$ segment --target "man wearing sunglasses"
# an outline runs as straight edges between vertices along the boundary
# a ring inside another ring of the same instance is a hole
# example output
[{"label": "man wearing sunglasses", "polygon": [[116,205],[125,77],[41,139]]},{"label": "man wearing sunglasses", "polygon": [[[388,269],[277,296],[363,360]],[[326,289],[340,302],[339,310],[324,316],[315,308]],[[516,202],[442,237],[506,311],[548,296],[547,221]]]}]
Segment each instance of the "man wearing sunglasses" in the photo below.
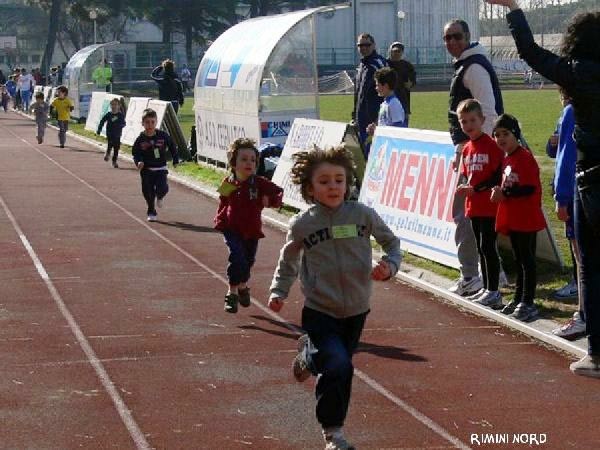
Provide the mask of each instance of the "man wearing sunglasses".
[{"label": "man wearing sunglasses", "polygon": [[[471,43],[469,25],[464,21],[457,18],[447,23],[444,28],[443,38],[447,51],[454,59],[454,73],[450,88],[450,105],[448,114],[450,135],[455,146],[455,157],[452,162],[455,172],[460,166],[463,145],[470,139],[462,132],[455,109],[461,101],[471,98],[477,99],[481,104],[485,119],[482,129],[486,134],[491,135],[496,118],[504,112],[502,98],[498,79],[493,67],[487,57],[485,49],[478,43]],[[452,208],[453,218],[456,225],[455,240],[457,247],[461,276],[455,285],[451,287],[450,291],[462,296],[468,296],[478,291],[482,286],[478,268],[478,256],[475,239],[469,219],[465,215],[465,205],[464,196],[455,195]],[[459,185],[464,181],[459,178]]]},{"label": "man wearing sunglasses", "polygon": [[379,110],[383,98],[378,96],[375,86],[374,74],[379,69],[386,66],[386,60],[376,52],[374,38],[370,34],[362,33],[357,37],[357,48],[362,58],[358,67],[355,81],[354,102],[354,109],[352,113],[352,120],[358,126],[359,136],[365,152],[365,158],[368,158],[369,146],[366,142],[368,135],[367,130],[367,126],[372,123],[377,123]]}]

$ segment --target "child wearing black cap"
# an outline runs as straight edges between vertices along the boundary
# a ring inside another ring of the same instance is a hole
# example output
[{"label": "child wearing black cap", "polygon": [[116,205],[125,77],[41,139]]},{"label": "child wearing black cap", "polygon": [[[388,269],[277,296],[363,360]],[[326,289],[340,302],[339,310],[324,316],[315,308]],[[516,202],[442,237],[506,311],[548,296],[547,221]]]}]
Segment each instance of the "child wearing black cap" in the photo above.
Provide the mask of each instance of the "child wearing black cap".
[{"label": "child wearing black cap", "polygon": [[493,134],[497,144],[506,154],[503,164],[502,184],[492,189],[491,200],[499,204],[496,219],[496,231],[509,236],[515,257],[518,273],[514,299],[502,309],[502,313],[527,323],[537,318],[538,312],[534,304],[536,281],[536,240],[537,232],[545,228],[546,224],[541,205],[541,187],[539,167],[532,153],[521,145],[522,138],[520,126],[516,118],[504,113],[495,122]]}]

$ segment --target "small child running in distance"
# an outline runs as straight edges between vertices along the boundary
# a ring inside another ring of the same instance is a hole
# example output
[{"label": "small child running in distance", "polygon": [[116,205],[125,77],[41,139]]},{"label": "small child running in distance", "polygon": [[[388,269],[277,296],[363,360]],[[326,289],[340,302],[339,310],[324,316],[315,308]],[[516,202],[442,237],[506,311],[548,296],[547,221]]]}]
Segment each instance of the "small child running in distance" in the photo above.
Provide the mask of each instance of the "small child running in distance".
[{"label": "small child running in distance", "polygon": [[122,131],[126,124],[124,115],[120,108],[120,100],[114,97],[110,102],[110,110],[102,118],[99,123],[96,134],[100,135],[104,125],[106,122],[107,149],[104,156],[104,161],[108,161],[112,150],[112,165],[114,168],[118,168],[117,160],[120,147]]},{"label": "small child running in distance", "polygon": [[179,163],[176,147],[169,135],[164,131],[157,129],[157,112],[149,108],[142,112],[142,123],[144,130],[137,138],[132,148],[134,162],[140,173],[141,179],[142,192],[147,204],[147,221],[152,222],[157,221],[157,213],[155,207],[155,200],[157,207],[162,208],[164,199],[169,189],[167,181],[168,170],[167,165],[167,150],[171,153],[174,167]]},{"label": "small child running in distance", "polygon": [[466,99],[457,106],[457,112],[461,129],[470,138],[463,148],[462,161],[462,173],[467,182],[458,186],[456,192],[465,196],[465,215],[470,218],[471,224],[475,237],[481,267],[483,286],[481,290],[465,298],[481,305],[499,309],[503,307],[501,294],[499,290],[500,259],[497,250],[497,235],[495,225],[497,205],[490,200],[491,189],[500,183],[504,153],[492,138],[482,131],[484,120],[481,105],[476,99]]},{"label": "small child running in distance", "polygon": [[44,94],[41,92],[37,92],[35,95],[35,101],[32,105],[30,109],[33,113],[35,117],[35,121],[37,126],[37,138],[38,144],[42,144],[43,142],[46,126],[47,128],[47,123],[49,111],[50,108],[48,104],[44,99]]},{"label": "small child running in distance", "polygon": [[9,112],[8,111],[8,106],[10,98],[10,96],[7,89],[5,85],[1,85],[0,88],[0,96],[1,105],[5,113]]},{"label": "small child running in distance", "polygon": [[282,204],[283,190],[266,178],[256,175],[259,158],[259,153],[254,140],[247,138],[238,138],[230,146],[228,153],[228,161],[231,172],[223,181],[219,188],[220,200],[216,216],[214,220],[215,228],[223,233],[225,242],[229,250],[229,262],[227,273],[229,288],[225,298],[225,311],[231,313],[238,312],[238,303],[244,307],[250,306],[250,290],[248,285],[257,250],[258,240],[265,237],[262,231],[261,211],[265,207],[279,208]]},{"label": "small child running in distance", "polygon": [[57,88],[57,97],[52,102],[50,111],[51,115],[56,110],[59,130],[58,136],[60,148],[64,148],[66,143],[66,133],[68,130],[70,115],[74,108],[73,102],[68,97],[68,87],[62,85]]},{"label": "small child running in distance", "polygon": [[[281,309],[293,283],[299,274],[305,301],[302,314],[302,327],[306,333],[298,339],[298,352],[292,366],[294,376],[299,383],[312,375],[318,376],[316,387],[316,417],[322,428],[326,449],[345,449],[353,447],[345,438],[343,428],[350,400],[353,374],[352,357],[357,348],[367,315],[370,309],[371,280],[389,280],[397,271],[401,262],[400,241],[373,209],[361,203],[347,200],[353,181],[354,165],[351,153],[342,146],[297,153],[291,175],[292,182],[300,186],[302,197],[312,206],[291,219],[286,242],[282,249],[270,290],[269,307],[276,312]],[[385,253],[375,268],[372,268],[372,252],[370,236],[374,237]]]},{"label": "small child running in distance", "polygon": [[501,312],[519,320],[527,322],[537,319],[538,311],[534,304],[536,281],[536,244],[537,232],[545,228],[546,224],[541,205],[541,187],[539,166],[531,152],[520,144],[521,136],[521,129],[516,118],[504,113],[495,122],[493,134],[498,145],[507,155],[503,163],[503,174],[501,183],[492,189],[491,200],[498,204],[496,231],[509,236],[515,257],[518,274],[514,299],[503,308]]}]

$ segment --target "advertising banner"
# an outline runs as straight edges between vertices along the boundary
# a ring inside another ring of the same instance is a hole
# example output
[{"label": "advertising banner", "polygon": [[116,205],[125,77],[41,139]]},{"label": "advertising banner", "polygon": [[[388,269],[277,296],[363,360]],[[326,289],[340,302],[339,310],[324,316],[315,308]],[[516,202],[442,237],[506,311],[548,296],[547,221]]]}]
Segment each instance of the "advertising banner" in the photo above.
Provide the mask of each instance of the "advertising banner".
[{"label": "advertising banner", "polygon": [[452,267],[458,267],[457,251],[454,239],[455,226],[452,217],[452,202],[457,181],[457,175],[450,166],[455,150],[448,133],[424,130],[418,130],[379,126],[373,139],[360,194],[360,201],[374,208],[388,225],[402,241],[402,248],[412,253]]},{"label": "advertising banner", "polygon": [[[124,102],[124,98],[121,96],[111,94],[103,92],[93,92],[88,114],[86,121],[85,128],[87,130],[95,133],[102,117],[110,110],[110,101],[114,98],[118,99],[121,105],[121,111],[125,113]],[[106,136],[106,124],[101,131],[102,136]]]},{"label": "advertising banner", "polygon": [[[273,182],[284,189],[284,203],[302,210],[308,207],[302,198],[299,188],[291,183],[290,176],[293,160],[292,156],[297,152],[311,150],[315,145],[321,148],[332,146],[336,146],[344,142],[345,137],[350,135],[347,132],[347,124],[339,122],[326,121],[310,119],[295,119],[293,123],[273,177]],[[361,152],[348,146],[354,155],[356,165],[364,167],[364,159]]]},{"label": "advertising banner", "polygon": [[121,142],[128,145],[133,145],[139,134],[143,131],[142,118],[143,111],[147,108],[148,102],[152,99],[145,97],[132,97],[129,101],[126,117],[126,125],[123,131]]}]

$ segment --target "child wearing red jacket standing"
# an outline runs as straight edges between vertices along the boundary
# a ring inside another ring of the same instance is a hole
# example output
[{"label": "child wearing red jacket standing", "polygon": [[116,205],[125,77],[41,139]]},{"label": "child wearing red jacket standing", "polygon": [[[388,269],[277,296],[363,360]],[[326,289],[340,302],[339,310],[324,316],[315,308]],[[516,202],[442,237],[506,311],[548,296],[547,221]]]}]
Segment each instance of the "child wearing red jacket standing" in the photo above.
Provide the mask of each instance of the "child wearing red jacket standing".
[{"label": "child wearing red jacket standing", "polygon": [[470,138],[463,148],[462,161],[462,172],[468,182],[457,187],[457,193],[465,195],[465,215],[470,218],[477,245],[482,275],[483,286],[481,290],[466,298],[483,306],[487,306],[496,309],[502,308],[502,299],[499,289],[500,259],[497,251],[495,223],[497,205],[490,201],[490,190],[500,182],[504,154],[492,138],[482,131],[484,120],[481,105],[476,99],[468,99],[460,103],[457,108],[457,112],[462,130]]},{"label": "child wearing red jacket standing", "polygon": [[539,315],[534,303],[536,283],[536,244],[537,232],[545,228],[546,224],[541,205],[541,187],[539,166],[530,151],[520,145],[521,131],[517,119],[505,113],[497,119],[494,128],[494,137],[499,147],[507,153],[503,165],[503,175],[501,184],[492,189],[491,200],[499,204],[496,221],[496,231],[509,236],[515,257],[518,273],[514,299],[502,309],[502,313],[509,315],[515,319],[527,322],[534,320]]},{"label": "child wearing red jacket standing", "polygon": [[262,230],[261,212],[264,207],[280,207],[282,203],[283,190],[266,178],[255,175],[258,163],[259,153],[254,140],[246,138],[238,138],[231,144],[228,154],[228,161],[231,171],[231,175],[224,179],[218,190],[220,197],[220,201],[216,216],[214,220],[216,229],[223,232],[225,242],[230,251],[227,275],[229,282],[229,289],[225,297],[225,312],[236,313],[238,309],[238,303],[247,308],[250,304],[250,294],[247,286],[250,276],[250,270],[254,263],[259,239],[264,237]]}]

